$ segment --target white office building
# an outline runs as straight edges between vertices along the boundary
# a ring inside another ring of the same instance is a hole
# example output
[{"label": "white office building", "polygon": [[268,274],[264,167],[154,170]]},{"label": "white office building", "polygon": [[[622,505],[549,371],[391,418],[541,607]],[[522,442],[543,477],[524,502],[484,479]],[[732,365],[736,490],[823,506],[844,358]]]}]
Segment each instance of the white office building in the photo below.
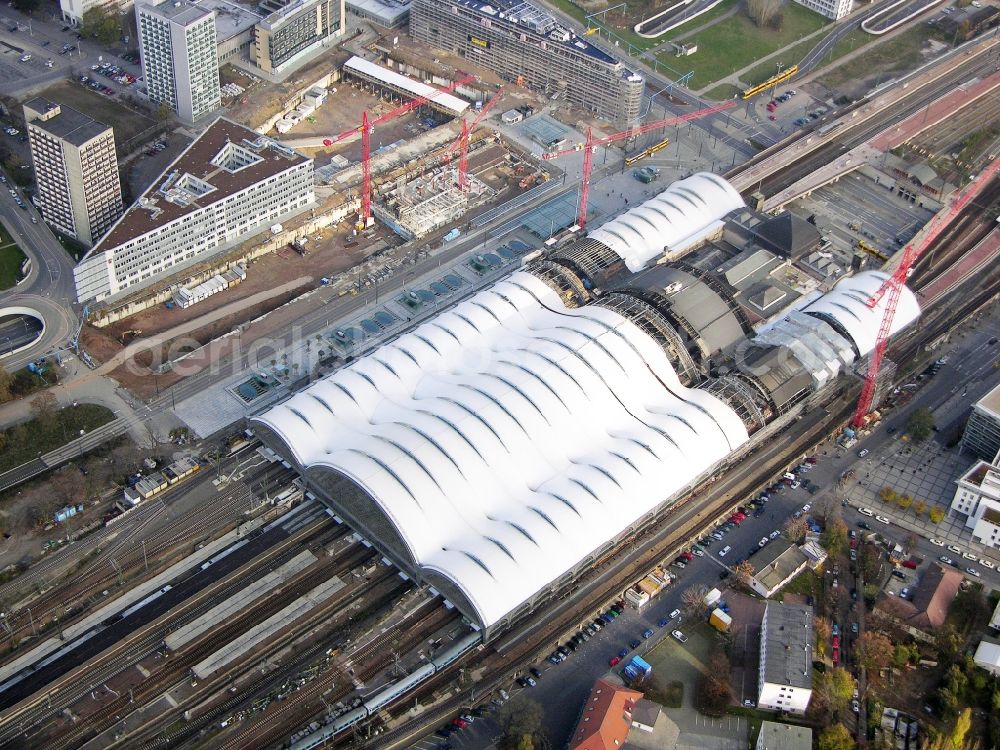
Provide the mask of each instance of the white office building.
[{"label": "white office building", "polygon": [[957,489],[950,508],[966,516],[965,527],[970,530],[974,540],[990,548],[1000,548],[1000,451],[992,462],[980,460],[956,481]]},{"label": "white office building", "polygon": [[78,300],[83,303],[106,300],[142,288],[237,245],[248,236],[300,214],[314,204],[313,160],[238,124],[220,117],[176,159],[77,266],[74,273]]},{"label": "white office building", "polygon": [[794,0],[799,4],[824,16],[835,20],[839,20],[849,14],[852,9],[852,0]]},{"label": "white office building", "polygon": [[811,698],[812,687],[813,623],[813,609],[804,605],[789,605],[769,600],[766,605],[761,630],[758,708],[800,715],[804,714]]},{"label": "white office building", "polygon": [[149,97],[153,101],[167,104],[184,121],[193,122],[221,107],[215,11],[184,0],[165,0],[157,4],[138,3],[136,16],[143,73]]}]

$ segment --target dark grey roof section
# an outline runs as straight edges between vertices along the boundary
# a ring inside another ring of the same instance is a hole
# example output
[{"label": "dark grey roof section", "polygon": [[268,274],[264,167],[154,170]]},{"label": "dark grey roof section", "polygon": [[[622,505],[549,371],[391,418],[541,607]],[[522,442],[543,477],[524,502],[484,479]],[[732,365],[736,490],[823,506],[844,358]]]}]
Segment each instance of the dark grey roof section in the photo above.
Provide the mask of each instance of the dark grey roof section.
[{"label": "dark grey roof section", "polygon": [[753,230],[763,247],[784,256],[796,259],[816,248],[819,244],[821,239],[820,233],[811,223],[787,211],[763,222]]},{"label": "dark grey roof section", "polygon": [[627,293],[631,290],[645,290],[652,294],[667,317],[674,320],[696,340],[704,357],[710,357],[729,348],[747,336],[738,316],[735,303],[724,299],[720,291],[714,289],[704,280],[676,267],[679,263],[674,262],[674,267],[659,265],[646,269],[628,280],[628,289],[620,290]]},{"label": "dark grey roof section", "polygon": [[87,143],[108,130],[110,127],[68,106],[54,103],[42,97],[37,97],[27,102],[24,106],[40,113],[44,113],[57,106],[61,109],[59,114],[46,120],[36,119],[31,120],[31,124],[78,147]]},{"label": "dark grey roof section", "polygon": [[812,689],[813,609],[806,605],[788,605],[774,601],[767,601],[765,613],[765,627],[761,635],[766,641],[764,662],[760,665],[766,682],[794,687]]}]

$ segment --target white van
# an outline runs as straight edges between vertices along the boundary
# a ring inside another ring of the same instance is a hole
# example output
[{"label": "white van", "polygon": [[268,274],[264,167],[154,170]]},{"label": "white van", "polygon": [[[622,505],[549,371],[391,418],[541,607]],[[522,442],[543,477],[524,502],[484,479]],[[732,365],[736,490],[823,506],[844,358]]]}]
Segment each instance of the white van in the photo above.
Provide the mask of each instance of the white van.
[{"label": "white van", "polygon": [[794,474],[786,472],[783,476],[784,479],[787,479],[792,481],[796,480],[796,476]]},{"label": "white van", "polygon": [[872,510],[863,507],[858,509],[858,512],[862,515],[869,517],[873,517],[874,514]]}]

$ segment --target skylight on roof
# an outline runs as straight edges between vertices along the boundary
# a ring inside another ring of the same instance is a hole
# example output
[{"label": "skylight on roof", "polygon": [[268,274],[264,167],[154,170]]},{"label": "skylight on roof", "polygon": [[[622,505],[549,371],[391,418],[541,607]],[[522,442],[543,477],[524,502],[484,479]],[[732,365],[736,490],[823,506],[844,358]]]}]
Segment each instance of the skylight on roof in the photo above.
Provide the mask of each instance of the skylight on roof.
[{"label": "skylight on roof", "polygon": [[255,153],[232,142],[227,142],[218,153],[211,161],[212,164],[233,173],[239,172],[241,170],[263,161],[261,157]]}]

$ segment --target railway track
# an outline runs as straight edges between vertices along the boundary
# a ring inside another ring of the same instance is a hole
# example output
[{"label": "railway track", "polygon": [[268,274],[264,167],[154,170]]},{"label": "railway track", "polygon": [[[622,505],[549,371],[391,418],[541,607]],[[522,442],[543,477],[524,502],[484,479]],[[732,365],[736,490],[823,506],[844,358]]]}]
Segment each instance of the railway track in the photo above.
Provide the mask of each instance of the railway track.
[{"label": "railway track", "polygon": [[[47,730],[44,723],[60,712],[59,708],[73,705],[97,684],[103,684],[133,666],[159,647],[170,626],[180,620],[190,621],[206,612],[222,598],[230,596],[245,584],[228,576],[210,585],[171,611],[173,621],[160,617],[144,626],[94,660],[75,668],[47,685],[44,692],[35,694],[0,713],[0,747],[4,747],[21,733],[21,727],[36,728],[36,732]],[[254,575],[256,571],[278,564],[294,555],[312,537],[323,531],[328,525],[325,517],[301,529],[255,558],[253,565],[240,571],[243,578]]]},{"label": "railway track", "polygon": [[[173,654],[170,659],[164,661],[165,669],[154,673],[128,696],[124,695],[102,707],[103,717],[89,716],[83,726],[75,725],[57,738],[49,739],[45,745],[53,750],[67,750],[78,746],[88,739],[99,736],[119,723],[124,715],[130,713],[129,704],[145,705],[189,677],[190,669],[219,649],[220,644],[229,643],[247,631],[252,625],[265,619],[281,609],[312,588],[335,575],[341,575],[372,556],[371,550],[355,550],[332,572],[328,566],[311,571],[306,575],[298,578],[294,584],[285,584],[280,591],[275,591],[240,612],[239,616],[220,623],[211,633],[210,637],[201,639]],[[231,593],[221,594],[212,597],[198,614],[202,614]],[[272,568],[285,561],[284,556],[273,561]]]},{"label": "railway track", "polygon": [[[249,505],[250,488],[240,484],[216,499],[211,505],[197,507],[172,519],[143,544],[139,538],[142,531],[169,510],[163,501],[151,500],[149,511],[105,547],[96,546],[89,552],[93,557],[86,566],[73,572],[64,585],[54,586],[24,606],[6,615],[8,629],[0,634],[0,645],[16,639],[22,640],[38,631],[40,626],[42,634],[53,625],[56,616],[64,628],[84,614],[91,605],[97,602],[105,605],[107,598],[102,592],[117,588],[119,583],[147,572],[153,576],[191,546],[192,541],[203,537],[208,530],[223,529],[242,518]],[[281,467],[281,471],[271,472],[276,478],[289,472]],[[67,615],[67,602],[79,603]],[[147,560],[154,560],[154,570],[147,571]]]},{"label": "railway track", "polygon": [[[284,701],[275,711],[262,713],[261,720],[244,728],[221,744],[212,743],[212,747],[218,750],[251,750],[270,746],[298,726],[304,724],[321,709],[324,683],[316,680]],[[385,651],[396,637],[402,638],[395,648],[404,653],[450,619],[457,619],[457,615],[439,606],[424,612],[416,622],[410,622],[402,635],[396,628],[381,634],[356,652],[351,654],[351,659],[355,664],[355,678],[363,682],[375,676],[387,665]],[[350,694],[354,689],[353,685],[347,680],[346,689],[336,690],[329,700],[338,701]]]}]

